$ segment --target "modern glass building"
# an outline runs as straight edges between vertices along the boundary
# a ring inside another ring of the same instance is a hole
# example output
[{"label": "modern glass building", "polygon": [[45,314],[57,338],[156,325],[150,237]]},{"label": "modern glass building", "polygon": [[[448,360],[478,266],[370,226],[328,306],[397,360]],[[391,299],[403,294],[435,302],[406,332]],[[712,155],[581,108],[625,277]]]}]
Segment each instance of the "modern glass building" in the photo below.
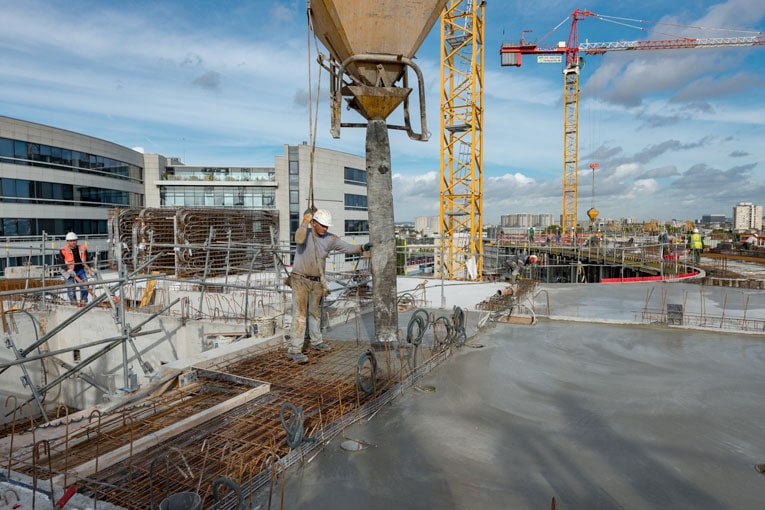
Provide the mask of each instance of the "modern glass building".
[{"label": "modern glass building", "polygon": [[[139,207],[143,205],[144,190],[143,171],[143,155],[137,151],[100,139],[52,127],[16,119],[0,116],[0,236],[14,241],[13,246],[23,246],[24,240],[46,235],[51,239],[62,239],[67,232],[74,231],[87,243],[90,235],[106,239],[109,210],[116,207]],[[6,252],[0,260],[0,267],[42,264],[41,256],[26,256],[8,248],[10,243],[6,242]],[[106,254],[106,242],[102,242],[89,245],[90,251]],[[51,263],[52,255],[46,258],[46,263]]]},{"label": "modern glass building", "polygon": [[80,234],[106,234],[108,210],[114,207],[139,207],[143,205],[143,155],[137,151],[95,138],[51,127],[0,116],[0,232],[0,236],[21,236],[40,235],[44,232],[52,236],[63,235],[72,230]]},{"label": "modern glass building", "polygon": [[[108,222],[110,211],[115,208],[208,207],[276,210],[279,214],[279,243],[291,243],[303,211],[311,204],[310,189],[316,207],[331,210],[334,226],[331,231],[354,243],[368,242],[366,170],[364,158],[342,152],[303,145],[285,145],[283,155],[276,156],[274,167],[193,166],[159,154],[147,154],[100,139],[44,125],[0,116],[0,237],[17,247],[0,258],[0,268],[29,264],[31,259],[23,253],[24,239],[46,235],[58,250],[65,233],[75,231],[102,259],[108,255]],[[334,265],[352,263],[358,256],[349,256]],[[38,265],[43,262],[36,257],[30,263]],[[348,267],[334,267],[339,271]]]}]

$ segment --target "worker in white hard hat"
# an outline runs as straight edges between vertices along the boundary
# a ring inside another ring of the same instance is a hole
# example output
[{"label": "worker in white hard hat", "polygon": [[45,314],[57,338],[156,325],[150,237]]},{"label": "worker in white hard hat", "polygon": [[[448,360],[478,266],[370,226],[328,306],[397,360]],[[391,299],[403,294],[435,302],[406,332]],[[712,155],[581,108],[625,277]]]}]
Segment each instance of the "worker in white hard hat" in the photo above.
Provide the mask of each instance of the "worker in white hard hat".
[{"label": "worker in white hard hat", "polygon": [[331,351],[330,345],[323,341],[320,326],[321,300],[329,291],[324,274],[325,260],[333,250],[348,254],[361,254],[371,249],[371,243],[355,245],[342,240],[336,235],[327,231],[332,225],[332,218],[329,211],[322,209],[315,210],[309,209],[304,212],[302,222],[295,234],[296,251],[293,262],[293,269],[289,278],[293,296],[292,321],[288,351],[288,358],[297,363],[305,363],[309,359],[302,351],[307,324],[310,337],[310,348],[319,351]]},{"label": "worker in white hard hat", "polygon": [[702,237],[699,232],[698,228],[694,228],[690,236],[689,241],[689,247],[693,256],[693,260],[694,260],[696,264],[700,263],[700,256],[703,249],[703,242]]},{"label": "worker in white hard hat", "polygon": [[[68,284],[83,283],[87,281],[87,274],[92,274],[92,270],[87,263],[88,258],[86,246],[78,245],[78,238],[77,234],[73,232],[69,232],[66,236],[66,245],[60,250],[62,273],[64,278]],[[87,302],[88,295],[91,289],[86,285],[80,285],[80,299],[78,302],[76,287],[73,286],[67,289],[68,296],[71,303],[78,306],[84,306]]]}]

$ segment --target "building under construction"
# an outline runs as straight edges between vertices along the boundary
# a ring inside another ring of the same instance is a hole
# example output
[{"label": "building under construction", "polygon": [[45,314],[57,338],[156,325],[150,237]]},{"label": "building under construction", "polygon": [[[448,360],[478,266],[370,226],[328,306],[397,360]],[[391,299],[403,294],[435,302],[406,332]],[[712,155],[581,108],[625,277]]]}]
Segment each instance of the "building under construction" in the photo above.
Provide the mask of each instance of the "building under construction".
[{"label": "building under construction", "polygon": [[[663,246],[612,245],[496,246],[494,282],[480,282],[483,271],[479,170],[458,156],[447,187],[463,180],[471,184],[470,204],[442,189],[442,217],[463,240],[441,257],[461,279],[448,279],[442,262],[438,277],[414,280],[396,277],[388,129],[404,129],[415,141],[428,139],[424,104],[420,101],[421,130],[410,125],[408,73],[414,73],[423,100],[423,78],[413,55],[441,14],[443,44],[455,50],[482,39],[482,2],[418,0],[405,3],[327,0],[308,3],[311,28],[330,53],[319,58],[331,75],[332,133],[359,126],[367,130],[366,172],[372,257],[327,264],[331,293],[322,304],[321,329],[331,351],[310,351],[305,366],[288,360],[285,339],[291,320],[289,288],[284,283],[291,252],[285,238],[306,204],[289,199],[289,219],[267,211],[121,208],[109,217],[109,257],[96,263],[87,306],[70,306],[64,296],[79,284],[61,284],[46,256],[48,240],[44,239],[23,272],[0,293],[0,313],[6,349],[0,362],[6,420],[0,445],[4,504],[68,508],[427,508],[757,508],[765,496],[762,393],[765,388],[765,301],[759,292],[687,284],[705,276],[692,258],[674,253],[666,260]],[[470,134],[480,146],[476,111],[464,116],[454,111],[445,131]],[[340,121],[343,100],[366,122]],[[402,105],[405,125],[387,125],[387,116]],[[467,21],[458,35],[446,26]],[[482,92],[468,98],[476,108]]]},{"label": "building under construction", "polygon": [[[374,327],[368,268],[328,275],[334,284],[324,312],[324,337],[334,350],[311,353],[307,366],[288,361],[283,339],[289,325],[289,290],[281,284],[280,245],[241,243],[234,234],[215,239],[216,216],[210,213],[183,244],[148,210],[121,218],[147,247],[133,257],[137,247],[123,237],[129,255],[116,260],[118,270],[102,269],[90,283],[95,296],[84,309],[65,304],[66,287],[59,280],[32,278],[2,293],[5,342],[2,369],[6,422],[1,447],[5,485],[28,504],[51,505],[51,499],[62,507],[177,508],[255,508],[270,504],[286,508],[313,506],[418,508],[433,503],[449,507],[549,507],[554,497],[560,506],[654,507],[667,499],[700,507],[755,507],[765,491],[759,433],[763,415],[756,396],[765,388],[761,335],[765,328],[765,301],[747,290],[677,283],[677,279],[611,284],[544,283],[521,274],[516,282],[476,283],[406,278],[398,280],[399,344],[388,350],[373,351]],[[195,263],[162,262],[165,252],[185,250],[210,262],[208,273],[194,271]],[[262,270],[243,271],[262,262]]]}]

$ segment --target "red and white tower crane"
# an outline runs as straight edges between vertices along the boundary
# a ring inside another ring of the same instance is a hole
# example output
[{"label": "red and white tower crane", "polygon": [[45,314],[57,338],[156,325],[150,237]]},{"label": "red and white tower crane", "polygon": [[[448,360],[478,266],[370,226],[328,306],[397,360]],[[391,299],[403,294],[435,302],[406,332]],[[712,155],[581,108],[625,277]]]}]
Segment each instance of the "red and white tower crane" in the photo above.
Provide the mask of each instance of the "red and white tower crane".
[{"label": "red and white tower crane", "polygon": [[577,227],[578,149],[578,115],[579,75],[583,65],[579,54],[598,55],[613,51],[688,49],[753,46],[765,46],[765,37],[761,32],[753,36],[704,38],[678,37],[673,39],[641,40],[606,42],[578,42],[578,22],[588,17],[609,18],[586,10],[576,9],[562,24],[571,18],[571,26],[567,42],[561,42],[555,47],[541,47],[536,44],[525,41],[523,35],[529,30],[523,30],[520,42],[510,43],[503,43],[500,49],[501,65],[520,67],[523,55],[547,55],[558,56],[558,63],[565,57],[564,80],[564,146],[562,231],[567,232]]}]

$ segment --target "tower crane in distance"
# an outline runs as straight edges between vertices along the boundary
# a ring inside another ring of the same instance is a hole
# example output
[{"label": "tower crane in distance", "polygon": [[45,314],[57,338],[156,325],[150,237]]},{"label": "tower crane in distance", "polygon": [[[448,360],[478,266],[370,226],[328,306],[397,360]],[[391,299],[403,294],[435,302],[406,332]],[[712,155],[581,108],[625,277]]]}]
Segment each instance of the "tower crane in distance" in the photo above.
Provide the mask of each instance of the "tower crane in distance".
[{"label": "tower crane in distance", "polygon": [[[606,20],[611,17],[597,14],[587,10],[576,9],[562,24],[571,18],[571,26],[567,42],[559,42],[555,47],[541,47],[537,44],[525,41],[523,35],[529,30],[524,30],[519,42],[503,43],[500,49],[501,66],[521,67],[522,55],[536,55],[539,61],[544,61],[538,57],[548,56],[558,63],[565,59],[564,76],[564,150],[563,173],[563,204],[561,222],[562,231],[566,232],[577,227],[578,150],[578,114],[579,76],[584,63],[579,54],[592,55],[600,55],[612,51],[691,49],[754,46],[765,46],[765,36],[758,34],[754,36],[702,38],[680,37],[672,39],[640,40],[608,42],[578,42],[578,22],[588,17],[594,17]],[[616,18],[623,22],[625,18]]]}]

